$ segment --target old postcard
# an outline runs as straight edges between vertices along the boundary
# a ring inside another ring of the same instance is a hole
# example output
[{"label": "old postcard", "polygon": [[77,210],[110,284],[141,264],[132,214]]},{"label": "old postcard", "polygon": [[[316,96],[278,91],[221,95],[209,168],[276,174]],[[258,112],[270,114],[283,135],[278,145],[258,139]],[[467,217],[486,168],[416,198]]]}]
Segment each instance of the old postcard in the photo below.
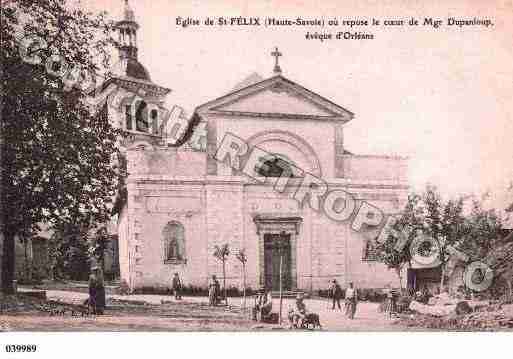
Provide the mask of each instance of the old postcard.
[{"label": "old postcard", "polygon": [[307,332],[506,331],[513,330],[513,42],[513,5],[512,1],[359,1],[337,2],[270,1],[40,0],[3,0],[1,11],[2,54],[1,193],[2,202],[0,326],[4,345],[0,351],[14,357],[41,352],[39,341],[8,339],[17,332],[155,332],[186,331],[303,333]]}]

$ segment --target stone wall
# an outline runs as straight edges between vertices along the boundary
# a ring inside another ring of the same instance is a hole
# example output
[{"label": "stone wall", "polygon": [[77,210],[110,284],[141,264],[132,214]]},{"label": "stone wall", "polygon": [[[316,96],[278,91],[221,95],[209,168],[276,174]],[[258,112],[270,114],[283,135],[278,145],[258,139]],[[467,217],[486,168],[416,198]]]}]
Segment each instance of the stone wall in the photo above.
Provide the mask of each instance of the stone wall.
[{"label": "stone wall", "polygon": [[130,238],[129,226],[128,211],[128,207],[126,204],[118,215],[118,226],[117,231],[118,235],[119,255],[120,276],[122,280],[129,284],[131,283],[130,266],[130,254],[129,250]]},{"label": "stone wall", "polygon": [[[134,246],[133,250],[135,260],[134,267],[136,279],[134,286],[138,288],[145,287],[169,287],[173,273],[178,272],[185,283],[200,286],[205,286],[206,282],[205,260],[207,243],[204,227],[205,216],[204,193],[203,186],[177,183],[168,184],[144,182],[137,184],[138,197],[133,200],[138,204],[132,220],[137,224],[134,235]],[[168,260],[165,256],[165,249],[163,229],[171,221],[180,223],[184,227],[185,253],[184,260]]]},{"label": "stone wall", "polygon": [[[315,174],[314,161],[319,162],[320,175],[327,179],[334,176],[334,155],[333,150],[335,143],[333,123],[319,121],[315,124],[310,121],[296,121],[272,119],[250,119],[242,118],[217,118],[216,127],[217,142],[219,146],[226,134],[231,133],[252,144],[255,143],[264,150],[277,153],[284,148],[288,148],[287,152],[283,153],[304,170]],[[217,175],[230,175],[232,171],[225,165],[218,164]],[[281,135],[281,139],[258,141],[259,137],[264,137],[270,133]],[[307,155],[311,152],[315,158],[310,159]]]},{"label": "stone wall", "polygon": [[235,255],[237,251],[245,246],[243,239],[244,235],[243,228],[243,204],[242,185],[239,183],[233,184],[228,183],[224,184],[208,184],[205,186],[206,192],[206,208],[207,212],[206,223],[207,257],[205,263],[207,267],[208,276],[215,274],[218,278],[222,278],[222,263],[213,256],[215,250],[215,246],[221,246],[227,242],[229,245],[231,254],[226,264],[227,287],[234,286],[238,287],[241,283],[242,269],[241,263],[236,259]]},{"label": "stone wall", "polygon": [[[300,217],[302,221],[297,234],[294,238],[297,288],[309,291],[328,288],[330,280],[336,278],[342,285],[352,281],[359,287],[378,288],[390,283],[397,284],[397,275],[382,264],[362,259],[366,236],[350,229],[350,222],[337,223],[328,219],[324,214],[315,213],[306,206],[301,209],[296,201],[274,191],[271,186],[256,183],[239,176],[226,166],[208,161],[206,153],[174,148],[156,148],[150,146],[144,150],[127,150],[128,168],[128,203],[119,217],[120,261],[122,278],[126,278],[132,288],[155,287],[169,287],[172,274],[178,271],[185,285],[206,287],[208,279],[213,273],[222,278],[222,264],[213,257],[214,247],[228,242],[231,252],[226,267],[227,287],[242,285],[242,267],[235,257],[238,248],[245,248],[248,257],[247,270],[247,286],[257,289],[262,283],[262,237],[257,231],[254,219],[257,215],[281,217]],[[215,142],[220,142],[228,131],[268,151],[283,154],[308,171],[319,175],[330,184],[331,189],[338,188],[350,191],[360,203],[364,199],[387,213],[397,213],[404,203],[407,188],[389,185],[406,179],[406,164],[404,159],[393,157],[343,155],[343,139],[341,125],[335,128],[333,123],[300,121],[233,118],[209,120],[210,133],[208,138],[211,152]],[[165,262],[162,230],[170,220],[179,222],[185,227],[186,262]],[[343,172],[334,168],[343,161]],[[282,139],[275,137],[276,133],[283,135]]]},{"label": "stone wall", "polygon": [[342,160],[343,166],[343,177],[345,178],[361,180],[388,180],[403,181],[407,180],[407,158],[388,156],[369,156],[345,155]]}]

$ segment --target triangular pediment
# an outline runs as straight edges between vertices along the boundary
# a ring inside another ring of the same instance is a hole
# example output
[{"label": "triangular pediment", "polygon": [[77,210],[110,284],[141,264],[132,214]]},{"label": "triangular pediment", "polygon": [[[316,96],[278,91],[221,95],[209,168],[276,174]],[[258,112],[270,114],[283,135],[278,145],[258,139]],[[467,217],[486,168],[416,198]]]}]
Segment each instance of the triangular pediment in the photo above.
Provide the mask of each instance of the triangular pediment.
[{"label": "triangular pediment", "polygon": [[198,107],[195,111],[200,114],[239,115],[266,117],[309,118],[313,119],[349,121],[354,116],[351,112],[313,92],[279,75],[235,91]]}]

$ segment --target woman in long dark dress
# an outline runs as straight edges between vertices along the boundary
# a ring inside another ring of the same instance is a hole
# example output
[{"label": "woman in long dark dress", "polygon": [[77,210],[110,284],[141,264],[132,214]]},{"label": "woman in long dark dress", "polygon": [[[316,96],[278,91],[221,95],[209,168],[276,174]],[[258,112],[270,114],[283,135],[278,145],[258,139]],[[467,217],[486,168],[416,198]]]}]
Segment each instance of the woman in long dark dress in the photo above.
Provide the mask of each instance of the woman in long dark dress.
[{"label": "woman in long dark dress", "polygon": [[92,314],[96,314],[97,310],[97,279],[94,267],[93,266],[92,271],[92,272],[89,277],[88,286],[89,292],[88,307],[88,311]]},{"label": "woman in long dark dress", "polygon": [[96,294],[96,310],[98,315],[102,315],[104,312],[106,300],[104,281],[103,272],[99,266],[96,270],[97,285]]},{"label": "woman in long dark dress", "polygon": [[208,285],[209,293],[208,292],[209,298],[209,306],[213,306],[217,305],[218,297],[218,282],[215,275],[212,275],[212,277]]}]

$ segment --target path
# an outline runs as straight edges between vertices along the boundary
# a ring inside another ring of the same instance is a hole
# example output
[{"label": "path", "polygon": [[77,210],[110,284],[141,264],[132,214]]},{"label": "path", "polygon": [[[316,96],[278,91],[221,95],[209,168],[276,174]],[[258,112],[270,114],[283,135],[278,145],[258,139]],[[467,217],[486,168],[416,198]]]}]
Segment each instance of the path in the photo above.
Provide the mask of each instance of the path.
[{"label": "path", "polygon": [[[337,310],[331,310],[331,304],[327,300],[317,299],[306,299],[305,302],[309,311],[318,313],[324,330],[337,331],[370,331],[401,330],[398,327],[393,325],[393,321],[385,317],[382,313],[378,313],[378,304],[374,303],[363,302],[359,303],[355,319],[351,320],[345,318],[343,311]],[[201,306],[205,312],[213,310],[206,307],[209,298],[203,297],[184,297],[182,301],[175,301],[172,296],[160,295],[153,295],[135,294],[133,295],[107,295],[109,299],[138,302],[144,302],[155,305],[160,305],[162,301],[170,302],[174,305],[173,310],[187,316],[187,311],[194,310]],[[75,304],[83,302],[88,296],[87,294],[78,292],[57,290],[47,290],[47,298],[51,300],[56,300]],[[283,316],[285,319],[288,309],[294,305],[294,299],[284,299],[283,312]],[[241,307],[242,298],[229,298],[229,304],[236,310]],[[158,318],[159,314],[167,317],[165,304],[160,312],[153,319],[157,325],[164,318]],[[210,322],[207,329],[222,330],[233,330],[233,328],[223,328],[222,325],[218,328]],[[279,299],[273,299],[273,311],[278,311]],[[186,326],[183,328],[173,328],[176,330],[189,330],[199,328]],[[130,321],[129,317],[123,316],[122,321],[128,325]],[[143,319],[144,325],[152,326],[151,320]],[[226,308],[220,307],[215,309],[217,311],[224,312],[228,312]],[[248,307],[252,304],[252,299],[248,297],[247,301]],[[195,314],[190,314],[190,320],[193,320]],[[141,324],[139,318],[134,325]],[[239,329],[247,331],[248,327]],[[166,325],[161,329],[166,331]]]}]

